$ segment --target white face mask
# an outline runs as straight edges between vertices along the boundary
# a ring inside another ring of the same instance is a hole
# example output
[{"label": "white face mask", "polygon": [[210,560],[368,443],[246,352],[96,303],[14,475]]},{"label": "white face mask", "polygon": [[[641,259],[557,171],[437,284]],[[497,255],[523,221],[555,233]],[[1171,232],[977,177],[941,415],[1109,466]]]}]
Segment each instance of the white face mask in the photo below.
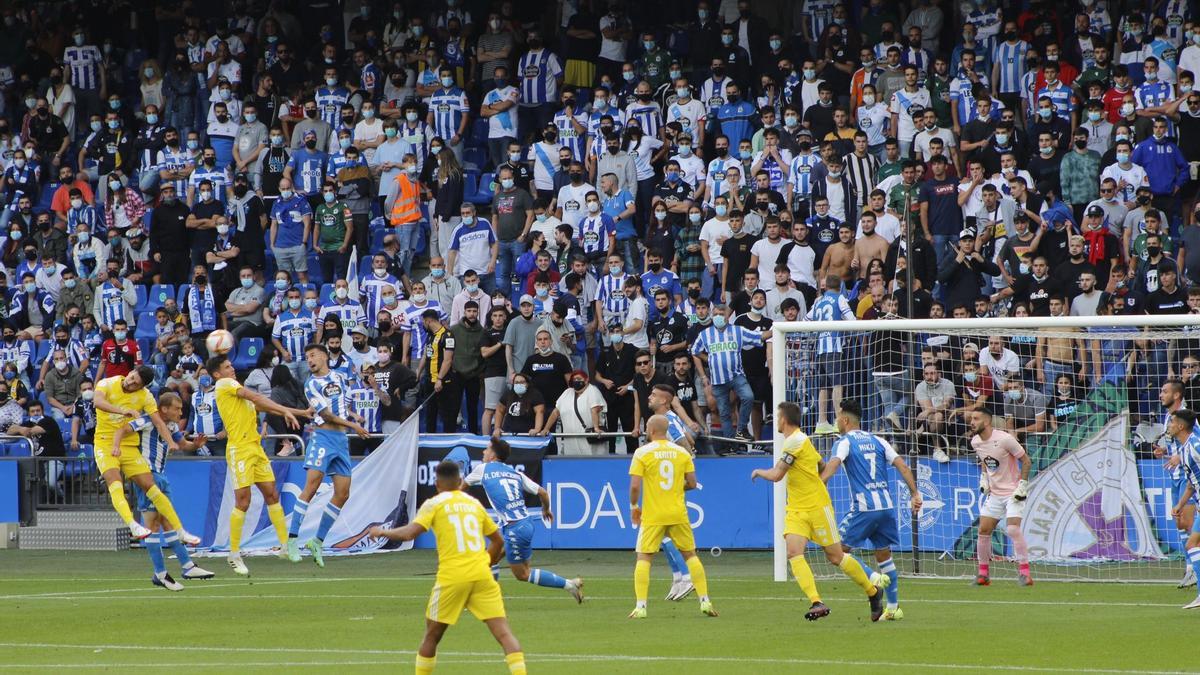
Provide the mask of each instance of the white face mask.
[{"label": "white face mask", "polygon": [[348,288],[340,287],[335,289],[335,296],[339,299],[344,299],[348,297]]}]

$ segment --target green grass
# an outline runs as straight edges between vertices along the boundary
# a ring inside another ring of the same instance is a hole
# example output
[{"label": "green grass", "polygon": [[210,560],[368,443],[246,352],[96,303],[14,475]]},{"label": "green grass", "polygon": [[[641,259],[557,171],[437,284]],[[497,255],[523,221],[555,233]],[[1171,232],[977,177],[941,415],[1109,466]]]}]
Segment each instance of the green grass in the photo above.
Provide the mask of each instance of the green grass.
[{"label": "green grass", "polygon": [[[1157,672],[1197,670],[1194,643],[1200,614],[1180,610],[1193,594],[1163,584],[1041,583],[1026,589],[1007,581],[982,589],[960,580],[901,579],[901,605],[906,615],[902,622],[871,624],[861,591],[843,578],[818,582],[833,615],[815,624],[801,618],[807,604],[795,583],[769,582],[770,554],[729,552],[719,557],[703,556],[719,618],[703,618],[693,597],[679,604],[663,601],[669,580],[665,560],[656,559],[648,619],[636,623],[625,618],[632,606],[632,554],[625,552],[538,552],[534,563],[565,575],[585,577],[588,600],[580,607],[563,592],[517,582],[506,572],[501,581],[511,626],[523,645],[532,673],[796,673],[805,668],[831,668],[831,672],[1007,671],[1034,672],[1092,671]],[[162,672],[335,669],[338,674],[365,671],[409,672],[423,629],[424,604],[433,580],[434,558],[429,551],[328,559],[326,569],[263,558],[248,558],[252,579],[236,579],[220,557],[199,560],[219,576],[208,582],[189,582],[183,593],[170,593],[149,584],[149,563],[143,551],[97,554],[0,550],[0,671],[49,672],[144,668]],[[505,673],[499,649],[481,623],[466,615],[442,641],[438,673]]]}]

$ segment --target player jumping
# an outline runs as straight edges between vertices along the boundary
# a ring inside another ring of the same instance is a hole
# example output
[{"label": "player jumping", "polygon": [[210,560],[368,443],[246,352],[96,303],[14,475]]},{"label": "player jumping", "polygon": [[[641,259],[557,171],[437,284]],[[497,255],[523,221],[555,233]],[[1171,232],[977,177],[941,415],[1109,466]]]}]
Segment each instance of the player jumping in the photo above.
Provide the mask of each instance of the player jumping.
[{"label": "player jumping", "polygon": [[478,500],[461,491],[462,479],[459,464],[443,460],[435,469],[438,494],[422,505],[414,521],[402,527],[387,529],[377,526],[371,528],[368,535],[396,541],[410,541],[426,531],[432,531],[436,540],[438,559],[437,577],[427,606],[425,635],[417,654],[415,672],[419,675],[432,673],[436,664],[436,648],[448,627],[455,624],[465,608],[484,623],[504,650],[510,674],[521,675],[527,672],[523,653],[507,622],[500,586],[492,576],[491,565],[499,561],[503,553],[504,543],[497,527]]},{"label": "player jumping", "polygon": [[[1182,455],[1180,445],[1175,442],[1168,428],[1174,412],[1186,408],[1183,384],[1178,380],[1171,379],[1162,385],[1159,394],[1159,400],[1166,410],[1163,417],[1161,436],[1153,451],[1155,458],[1165,459],[1165,470],[1171,480],[1171,491],[1172,499],[1178,501],[1189,482],[1182,465],[1186,458]],[[1193,529],[1196,515],[1196,502],[1194,498],[1190,501],[1185,501],[1173,516],[1178,531],[1181,544],[1186,549],[1188,540]],[[1196,584],[1197,580],[1192,567],[1188,566],[1178,588],[1185,588]]]},{"label": "player jumping", "polygon": [[[821,474],[822,481],[827,483],[840,466],[844,466],[850,487],[851,507],[840,523],[839,529],[843,551],[849,556],[853,548],[873,549],[881,578],[873,576],[877,584],[886,588],[887,606],[881,618],[886,621],[903,619],[903,612],[898,606],[898,574],[889,547],[899,545],[899,532],[892,496],[888,486],[888,465],[894,466],[909,488],[913,513],[919,512],[922,499],[912,474],[904,460],[886,440],[861,430],[862,409],[856,400],[844,399],[840,404],[836,424],[841,437],[833,446],[830,459]],[[858,561],[865,570],[870,568]]]},{"label": "player jumping", "polygon": [[263,448],[257,422],[257,410],[282,417],[290,429],[300,429],[296,415],[307,416],[312,412],[285,407],[258,393],[245,387],[235,379],[236,371],[226,354],[210,358],[206,366],[207,371],[217,379],[215,394],[218,412],[225,425],[227,433],[226,457],[229,469],[233,472],[235,505],[230,517],[230,551],[227,564],[240,576],[250,576],[240,554],[240,546],[246,515],[251,499],[250,486],[257,486],[267,507],[269,519],[274,527],[282,551],[286,551],[288,541],[286,517],[280,504],[273,471]]},{"label": "player jumping", "polygon": [[[676,399],[676,390],[669,384],[658,384],[653,386],[647,398],[651,414],[662,415],[668,419],[667,440],[682,447],[694,456],[695,450],[693,438],[687,426],[676,412],[671,409],[673,403]],[[681,601],[694,591],[695,587],[683,556],[674,542],[668,538],[663,540],[661,549],[665,556],[672,571],[673,583],[665,599],[672,601]]]},{"label": "player jumping", "polygon": [[499,438],[493,438],[483,452],[483,463],[477,464],[465,480],[466,485],[482,485],[494,509],[499,515],[503,524],[503,535],[507,558],[513,575],[516,579],[545,587],[564,589],[579,602],[583,601],[582,580],[578,578],[568,580],[550,571],[530,567],[534,529],[534,522],[526,509],[524,493],[537,494],[542,504],[542,516],[545,521],[552,522],[549,495],[545,489],[508,464],[511,448],[507,442]]},{"label": "player jumping", "polygon": [[316,536],[305,544],[318,567],[324,567],[322,552],[324,540],[350,494],[352,468],[349,452],[349,439],[344,430],[351,430],[364,439],[370,434],[359,424],[348,419],[351,413],[350,385],[346,376],[329,368],[329,353],[323,344],[310,344],[305,349],[305,359],[311,374],[305,385],[305,394],[310,407],[317,412],[314,429],[305,450],[306,483],[294,506],[288,533],[288,559],[298,563],[301,557],[298,544],[298,535],[311,500],[321,485],[326,474],[332,476],[333,494],[323,512]]},{"label": "player jumping", "polygon": [[[1171,513],[1172,517],[1177,517],[1191,502],[1192,496],[1200,492],[1200,437],[1195,428],[1197,417],[1196,413],[1182,407],[1169,414],[1166,433],[1175,441],[1175,448],[1180,458],[1186,484],[1173,506]],[[1186,544],[1186,553],[1189,564],[1196,577],[1200,579],[1200,519],[1194,519]],[[1200,609],[1200,594],[1193,601],[1183,606],[1183,609]]]},{"label": "player jumping", "polygon": [[154,379],[154,370],[148,366],[139,366],[126,375],[106,378],[96,382],[94,404],[97,414],[97,423],[94,440],[94,456],[98,469],[106,482],[110,498],[114,508],[137,539],[146,539],[152,531],[135,520],[124,493],[123,475],[144,491],[146,498],[184,544],[194,546],[200,544],[200,538],[185,531],[170,500],[154,482],[149,464],[139,451],[137,437],[133,435],[125,435],[117,444],[115,437],[116,431],[132,420],[144,415],[149,417],[151,424],[166,441],[169,452],[178,451],[178,446],[160,415],[153,397],[144,387]]},{"label": "player jumping", "polygon": [[646,431],[649,442],[635,451],[630,466],[630,487],[631,521],[639,530],[634,578],[636,605],[628,617],[638,619],[647,617],[647,598],[649,589],[651,562],[665,537],[669,537],[678,547],[685,560],[700,598],[700,609],[703,614],[714,617],[718,615],[709,597],[705,570],[695,551],[694,535],[688,519],[685,491],[697,488],[693,458],[687,450],[667,440],[668,419],[661,415],[652,415],[647,422]]},{"label": "player jumping", "polygon": [[[171,591],[181,591],[185,588],[167,573],[162,548],[163,543],[169,545],[181,564],[183,580],[209,579],[216,575],[194,564],[177,531],[167,529],[165,521],[159,517],[154,505],[141,488],[135,485],[134,489],[144,526],[152,532],[144,541],[154,569],[153,584]],[[151,466],[151,476],[161,492],[169,498],[171,494],[170,484],[164,473],[168,450],[167,442],[159,433],[149,415],[144,415],[120,427],[115,432],[114,445],[120,447],[125,436],[140,433],[141,454]],[[182,399],[175,392],[163,392],[159,398],[159,414],[172,432],[171,437],[182,451],[193,452],[205,444],[207,438],[202,434],[195,436],[192,441],[185,440],[177,428],[183,415]]]},{"label": "player jumping", "polygon": [[974,584],[982,586],[990,585],[989,566],[991,555],[991,536],[1000,519],[1006,518],[1006,533],[1012,541],[1019,565],[1018,584],[1030,587],[1033,583],[1030,571],[1027,544],[1020,527],[1023,511],[1029,488],[1027,479],[1032,465],[1030,458],[1015,437],[992,426],[992,414],[984,408],[973,412],[971,428],[975,435],[971,439],[971,445],[977,454],[981,467],[980,490],[985,496],[980,512],[978,535],[978,574]]},{"label": "player jumping", "polygon": [[804,616],[807,620],[814,621],[829,615],[831,610],[821,601],[812,571],[805,558],[805,550],[809,540],[822,547],[829,562],[840,569],[865,592],[869,599],[871,621],[878,621],[884,612],[883,593],[872,583],[862,565],[851,556],[844,553],[840,541],[834,512],[827,488],[819,475],[820,455],[810,440],[799,428],[801,414],[799,406],[792,402],[781,402],[776,409],[777,431],[784,438],[781,458],[771,469],[754,469],[750,479],[761,477],[773,482],[787,478],[787,503],[783,535],[791,569],[802,590],[811,602],[811,606]]}]

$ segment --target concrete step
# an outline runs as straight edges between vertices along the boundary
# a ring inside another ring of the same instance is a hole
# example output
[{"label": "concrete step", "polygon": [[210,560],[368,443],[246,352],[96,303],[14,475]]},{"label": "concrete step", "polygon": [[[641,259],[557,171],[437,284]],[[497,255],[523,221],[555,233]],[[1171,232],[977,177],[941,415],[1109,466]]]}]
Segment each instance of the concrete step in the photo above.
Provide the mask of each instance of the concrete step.
[{"label": "concrete step", "polygon": [[102,510],[69,510],[47,509],[39,510],[36,515],[36,525],[39,527],[52,528],[123,528],[124,524],[120,517],[110,508]]},{"label": "concrete step", "polygon": [[21,527],[18,533],[18,545],[20,549],[41,550],[76,550],[99,551],[116,551],[129,549],[131,537],[128,529],[123,524],[119,527],[69,527],[61,526],[47,527],[43,526]]}]

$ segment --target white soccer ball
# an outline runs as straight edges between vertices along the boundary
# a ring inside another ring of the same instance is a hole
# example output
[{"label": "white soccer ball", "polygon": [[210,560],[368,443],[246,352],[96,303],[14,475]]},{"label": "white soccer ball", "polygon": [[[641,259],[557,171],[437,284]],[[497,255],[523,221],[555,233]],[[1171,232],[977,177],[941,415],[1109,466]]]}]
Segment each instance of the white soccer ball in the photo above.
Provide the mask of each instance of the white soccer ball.
[{"label": "white soccer ball", "polygon": [[207,350],[210,356],[219,355],[226,355],[232,350],[235,344],[235,337],[228,331],[219,329],[211,332],[206,339],[206,344]]}]

